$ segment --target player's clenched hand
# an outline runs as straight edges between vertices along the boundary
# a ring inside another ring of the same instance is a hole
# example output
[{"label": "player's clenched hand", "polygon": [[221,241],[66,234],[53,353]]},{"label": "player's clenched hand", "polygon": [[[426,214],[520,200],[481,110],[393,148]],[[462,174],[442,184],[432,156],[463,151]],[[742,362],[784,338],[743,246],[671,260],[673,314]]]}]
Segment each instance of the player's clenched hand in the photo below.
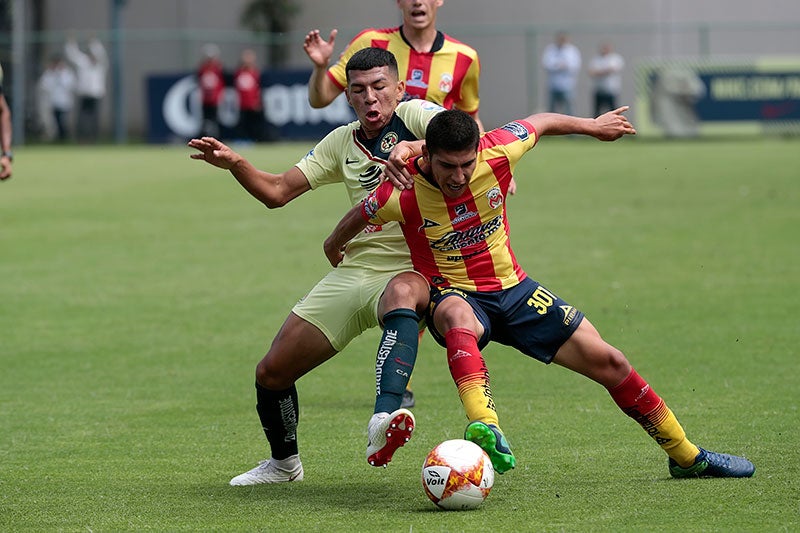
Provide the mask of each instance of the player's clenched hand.
[{"label": "player's clenched hand", "polygon": [[411,189],[413,186],[413,179],[406,168],[406,163],[413,157],[421,154],[421,148],[423,141],[400,141],[390,152],[384,172],[384,177],[388,180],[398,189]]},{"label": "player's clenched hand", "polygon": [[199,160],[203,160],[217,167],[228,170],[241,160],[242,156],[220,141],[212,137],[193,138],[188,142],[188,146],[200,152],[190,154],[190,158]]},{"label": "player's clenched hand", "polygon": [[319,30],[316,29],[309,32],[305,37],[303,47],[308,56],[314,65],[320,68],[327,68],[334,49],[335,38],[338,32],[338,29],[333,29],[330,34],[328,41],[325,41],[322,37]]},{"label": "player's clenched hand", "polygon": [[593,136],[602,141],[613,141],[627,134],[635,134],[636,131],[623,113],[629,109],[629,106],[623,106],[596,117],[595,121],[597,128],[597,133]]},{"label": "player's clenched hand", "polygon": [[340,246],[334,243],[332,239],[333,235],[326,239],[323,246],[324,252],[330,263],[333,267],[337,267],[342,261],[344,257],[344,246]]}]

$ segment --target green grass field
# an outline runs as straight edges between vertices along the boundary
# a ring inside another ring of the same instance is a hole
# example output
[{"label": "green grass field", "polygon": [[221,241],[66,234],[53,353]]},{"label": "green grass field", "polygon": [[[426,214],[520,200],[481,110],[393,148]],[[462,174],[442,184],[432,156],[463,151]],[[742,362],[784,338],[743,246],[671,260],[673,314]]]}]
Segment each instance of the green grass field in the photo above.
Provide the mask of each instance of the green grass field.
[{"label": "green grass field", "polygon": [[[481,510],[461,513],[438,511],[422,492],[419,469],[427,452],[441,440],[460,437],[466,422],[441,349],[426,335],[415,372],[417,432],[386,470],[370,468],[365,462],[366,424],[372,412],[376,331],[371,331],[298,383],[301,407],[300,443],[306,474],[303,484],[233,488],[227,482],[268,454],[255,412],[254,369],[293,303],[328,270],[321,242],[347,207],[345,192],[336,186],[314,191],[281,210],[268,211],[245,193],[228,173],[189,159],[184,147],[20,148],[13,179],[0,186],[0,531],[89,531],[505,531],[798,531],[800,527],[800,456],[797,433],[800,401],[800,146],[795,139],[651,143],[630,139],[612,145],[577,139],[545,139],[518,167],[519,194],[508,201],[515,251],[527,272],[585,312],[609,342],[621,348],[678,415],[693,442],[714,450],[744,454],[758,466],[750,480],[674,480],[669,478],[664,454],[635,423],[620,413],[602,387],[560,368],[545,366],[497,344],[485,350],[502,424],[517,454],[518,468],[499,478]],[[261,168],[283,171],[310,148],[306,143],[249,147],[244,153]]]}]

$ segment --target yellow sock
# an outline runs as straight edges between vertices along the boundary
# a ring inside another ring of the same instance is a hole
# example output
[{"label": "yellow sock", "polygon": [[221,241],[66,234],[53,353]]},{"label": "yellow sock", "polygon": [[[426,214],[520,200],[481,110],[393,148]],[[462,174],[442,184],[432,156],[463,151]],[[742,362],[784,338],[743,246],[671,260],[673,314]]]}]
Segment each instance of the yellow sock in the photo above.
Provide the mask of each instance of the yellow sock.
[{"label": "yellow sock", "polygon": [[469,421],[480,421],[487,424],[493,424],[499,427],[498,417],[488,384],[488,376],[473,375],[467,377],[458,384],[458,393]]}]

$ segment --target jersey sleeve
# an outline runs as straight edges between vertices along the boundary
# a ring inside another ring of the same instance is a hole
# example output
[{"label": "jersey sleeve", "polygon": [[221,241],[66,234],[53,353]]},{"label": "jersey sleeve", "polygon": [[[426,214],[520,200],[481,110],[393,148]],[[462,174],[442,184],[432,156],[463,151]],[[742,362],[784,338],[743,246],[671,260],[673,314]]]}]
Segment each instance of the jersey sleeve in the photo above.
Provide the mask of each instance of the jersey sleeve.
[{"label": "jersey sleeve", "polygon": [[[343,174],[340,169],[341,149],[337,149],[338,145],[337,140],[340,132],[336,130],[324,138],[295,165],[304,174],[313,190],[323,185],[334,183],[338,183],[343,181]],[[345,128],[345,125],[337,129]]]},{"label": "jersey sleeve", "polygon": [[351,40],[341,54],[337,62],[328,69],[327,75],[339,89],[343,90],[347,87],[346,73],[345,68],[348,60],[358,51],[372,46],[372,40],[371,33],[376,30],[370,28],[362,31]]},{"label": "jersey sleeve", "polygon": [[480,147],[486,160],[497,157],[501,157],[507,160],[509,171],[501,180],[508,182],[513,176],[513,171],[521,157],[534,147],[538,140],[538,135],[533,125],[524,120],[517,120],[489,132],[481,138]]},{"label": "jersey sleeve", "polygon": [[417,99],[401,102],[397,107],[396,112],[406,126],[417,139],[424,139],[428,124],[433,117],[440,112],[445,110],[445,108],[437,104],[425,100]]},{"label": "jersey sleeve", "polygon": [[400,208],[400,196],[402,191],[395,188],[390,182],[386,181],[381,184],[378,188],[368,195],[362,204],[362,217],[371,224],[379,226],[387,223],[393,221],[403,222],[402,212]]}]

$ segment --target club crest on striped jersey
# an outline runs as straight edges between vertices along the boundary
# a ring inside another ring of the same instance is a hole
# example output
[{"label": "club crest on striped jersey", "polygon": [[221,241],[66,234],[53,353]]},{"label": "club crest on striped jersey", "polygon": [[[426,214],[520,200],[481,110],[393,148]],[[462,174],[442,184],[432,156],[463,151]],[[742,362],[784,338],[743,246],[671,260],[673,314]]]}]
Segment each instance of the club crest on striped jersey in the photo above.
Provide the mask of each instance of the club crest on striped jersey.
[{"label": "club crest on striped jersey", "polygon": [[449,73],[442,73],[439,84],[439,90],[444,93],[448,93],[452,91],[453,85],[453,76]]},{"label": "club crest on striped jersey", "polygon": [[385,134],[380,143],[380,150],[384,153],[388,154],[397,144],[399,140],[399,137],[397,133],[393,131],[390,131]]},{"label": "club crest on striped jersey", "polygon": [[492,187],[486,194],[486,195],[490,209],[495,209],[501,206],[504,202],[504,198],[501,191],[499,187]]},{"label": "club crest on striped jersey", "polygon": [[500,128],[507,131],[508,131],[514,135],[518,138],[523,141],[527,139],[529,135],[527,128],[518,122],[510,122]]}]

